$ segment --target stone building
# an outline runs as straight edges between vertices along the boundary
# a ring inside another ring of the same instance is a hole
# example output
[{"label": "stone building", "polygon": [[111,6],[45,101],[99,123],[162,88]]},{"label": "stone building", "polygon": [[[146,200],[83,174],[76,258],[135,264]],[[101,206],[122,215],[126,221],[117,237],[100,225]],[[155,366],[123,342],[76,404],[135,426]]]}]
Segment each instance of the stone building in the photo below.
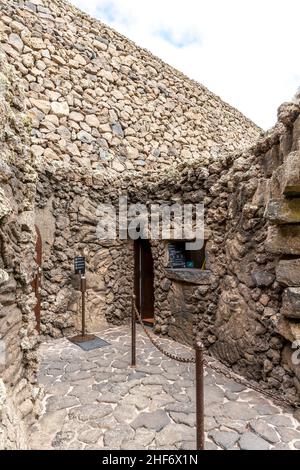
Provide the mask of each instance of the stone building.
[{"label": "stone building", "polygon": [[[280,106],[277,125],[266,133],[214,94],[111,29],[61,0],[0,1],[1,70],[0,75],[1,148],[0,175],[0,338],[7,351],[1,365],[0,400],[0,447],[24,447],[25,429],[38,412],[40,390],[35,386],[36,350],[40,335],[55,337],[72,335],[80,326],[80,297],[73,274],[73,256],[84,255],[87,261],[87,322],[89,331],[99,331],[106,323],[123,324],[130,318],[132,291],[141,294],[138,302],[144,318],[153,323],[155,332],[191,343],[196,333],[201,336],[207,349],[235,370],[295,399],[300,392],[300,370],[291,359],[293,342],[299,338],[300,257],[298,200],[300,188],[299,163],[300,109],[298,101]],[[117,205],[120,195],[127,195],[129,202],[152,203],[205,203],[205,249],[193,257],[184,251],[183,241],[98,240],[96,231],[101,203]],[[180,258],[180,264],[171,264],[174,251]]]}]

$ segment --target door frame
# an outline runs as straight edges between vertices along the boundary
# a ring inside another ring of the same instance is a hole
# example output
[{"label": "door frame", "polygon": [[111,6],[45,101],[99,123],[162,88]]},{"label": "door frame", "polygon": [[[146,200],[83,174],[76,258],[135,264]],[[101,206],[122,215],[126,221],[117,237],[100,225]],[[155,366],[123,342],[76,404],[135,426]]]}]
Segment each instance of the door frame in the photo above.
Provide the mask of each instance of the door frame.
[{"label": "door frame", "polygon": [[[142,319],[146,318],[154,321],[155,314],[154,303],[154,266],[151,245],[149,239],[140,239],[140,238],[134,241],[134,291],[136,298],[136,306],[139,311],[141,315]],[[151,313],[149,314],[143,312],[142,298],[143,296],[143,275],[142,266],[143,248],[147,244],[150,251],[152,260],[151,264],[152,276],[152,280],[151,285],[147,286],[151,289],[152,306],[151,304]]]},{"label": "door frame", "polygon": [[37,225],[35,225],[36,238],[35,251],[35,259],[37,267],[36,274],[32,284],[33,289],[35,293],[36,300],[36,304],[34,309],[36,321],[36,328],[39,334],[40,333],[41,317],[41,278],[42,268],[41,270],[42,264],[42,240],[40,231]]}]

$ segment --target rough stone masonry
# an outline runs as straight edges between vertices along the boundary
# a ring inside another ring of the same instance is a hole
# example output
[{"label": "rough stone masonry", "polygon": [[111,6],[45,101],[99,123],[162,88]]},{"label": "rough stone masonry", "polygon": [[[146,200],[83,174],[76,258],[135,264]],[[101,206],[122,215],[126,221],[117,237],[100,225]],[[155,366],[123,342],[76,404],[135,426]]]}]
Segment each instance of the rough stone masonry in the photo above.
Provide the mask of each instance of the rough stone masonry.
[{"label": "rough stone masonry", "polygon": [[280,106],[277,125],[265,134],[253,123],[208,90],[111,29],[62,0],[0,1],[1,67],[0,74],[1,119],[0,202],[0,340],[5,342],[6,356],[1,368],[0,407],[1,422],[0,447],[26,447],[26,426],[38,414],[40,391],[34,386],[36,366],[35,350],[39,341],[34,313],[35,297],[32,286],[37,271],[35,247],[37,230],[42,238],[41,334],[56,337],[71,335],[78,329],[80,321],[79,298],[72,272],[74,255],[83,254],[88,263],[87,321],[90,331],[97,331],[109,323],[122,324],[128,322],[134,274],[133,241],[99,241],[96,236],[97,208],[100,202],[115,204],[122,193],[134,202],[204,202],[205,208],[207,269],[189,275],[168,269],[168,243],[151,241],[154,266],[155,331],[189,344],[198,332],[209,351],[237,371],[296,400],[300,393],[300,368],[291,361],[293,342],[300,337],[300,288],[299,201],[300,189],[299,160],[300,116],[299,100]]}]

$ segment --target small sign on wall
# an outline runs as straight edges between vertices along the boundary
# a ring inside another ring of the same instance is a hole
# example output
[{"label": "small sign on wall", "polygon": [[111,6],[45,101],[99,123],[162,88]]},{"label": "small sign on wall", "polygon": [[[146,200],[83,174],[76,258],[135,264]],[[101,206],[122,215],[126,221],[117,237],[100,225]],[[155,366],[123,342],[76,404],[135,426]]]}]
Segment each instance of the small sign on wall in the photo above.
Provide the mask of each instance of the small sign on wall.
[{"label": "small sign on wall", "polygon": [[85,257],[79,256],[74,258],[74,264],[75,274],[79,274],[84,275],[85,273],[86,264],[85,263]]}]

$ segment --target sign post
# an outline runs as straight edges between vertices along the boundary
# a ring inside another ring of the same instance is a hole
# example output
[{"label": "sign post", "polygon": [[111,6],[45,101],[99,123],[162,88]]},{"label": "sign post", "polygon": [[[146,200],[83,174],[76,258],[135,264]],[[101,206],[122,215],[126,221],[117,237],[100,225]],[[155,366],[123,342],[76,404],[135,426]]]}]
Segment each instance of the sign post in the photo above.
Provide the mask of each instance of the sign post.
[{"label": "sign post", "polygon": [[72,342],[77,343],[85,342],[93,340],[96,338],[94,335],[90,335],[86,334],[86,320],[85,316],[86,312],[86,307],[85,296],[87,287],[86,284],[86,275],[85,277],[86,268],[85,257],[81,256],[74,257],[74,266],[75,274],[80,276],[81,303],[81,314],[82,320],[81,331],[81,335],[78,335],[70,339]]}]

